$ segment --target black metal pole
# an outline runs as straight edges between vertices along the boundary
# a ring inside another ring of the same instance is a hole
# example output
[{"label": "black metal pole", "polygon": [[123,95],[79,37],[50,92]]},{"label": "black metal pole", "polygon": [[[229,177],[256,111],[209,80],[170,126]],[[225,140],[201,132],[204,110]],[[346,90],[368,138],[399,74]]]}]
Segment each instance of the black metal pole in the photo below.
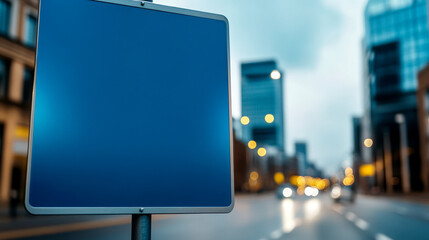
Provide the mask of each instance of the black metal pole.
[{"label": "black metal pole", "polygon": [[149,214],[145,214],[143,215],[132,215],[132,240],[150,240],[151,238],[151,215]]}]

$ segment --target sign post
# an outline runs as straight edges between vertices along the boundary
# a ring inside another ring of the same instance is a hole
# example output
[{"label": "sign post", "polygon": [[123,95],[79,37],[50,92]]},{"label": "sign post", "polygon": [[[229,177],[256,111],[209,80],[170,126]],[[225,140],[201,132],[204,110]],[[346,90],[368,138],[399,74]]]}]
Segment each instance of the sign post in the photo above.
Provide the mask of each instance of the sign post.
[{"label": "sign post", "polygon": [[136,214],[135,214],[133,215],[132,216],[132,240],[150,240],[151,238],[151,215],[147,214],[140,215]]}]

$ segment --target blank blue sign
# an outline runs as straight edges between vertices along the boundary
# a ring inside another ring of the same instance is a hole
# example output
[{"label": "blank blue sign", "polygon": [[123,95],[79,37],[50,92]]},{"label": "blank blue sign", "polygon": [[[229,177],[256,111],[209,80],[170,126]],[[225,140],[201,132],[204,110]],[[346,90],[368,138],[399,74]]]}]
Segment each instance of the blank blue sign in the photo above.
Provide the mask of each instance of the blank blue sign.
[{"label": "blank blue sign", "polygon": [[152,213],[229,212],[232,208],[233,203],[230,149],[231,143],[230,122],[228,22],[221,16],[147,4],[142,8],[138,2],[129,1],[128,6],[88,0],[61,1],[57,0],[41,0],[37,50],[35,92],[33,102],[26,203],[27,209],[36,214],[113,213],[138,213],[140,208],[145,208],[145,212]]}]

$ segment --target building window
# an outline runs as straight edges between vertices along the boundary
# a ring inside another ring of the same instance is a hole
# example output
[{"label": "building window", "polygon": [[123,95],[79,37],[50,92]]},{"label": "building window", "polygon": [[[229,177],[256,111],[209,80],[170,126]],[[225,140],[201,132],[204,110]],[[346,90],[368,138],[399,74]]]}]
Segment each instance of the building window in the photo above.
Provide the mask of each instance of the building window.
[{"label": "building window", "polygon": [[7,95],[8,86],[9,76],[9,65],[7,61],[3,59],[0,58],[0,99],[3,98],[5,98]]},{"label": "building window", "polygon": [[11,14],[11,3],[7,0],[0,0],[0,34],[3,35],[8,35],[9,33],[10,24]]},{"label": "building window", "polygon": [[24,105],[30,105],[31,101],[33,85],[34,75],[33,69],[27,68],[25,68],[24,73],[23,86],[23,90],[22,101]]},{"label": "building window", "polygon": [[26,35],[25,44],[31,47],[35,47],[36,43],[37,29],[37,18],[30,14],[26,16]]}]

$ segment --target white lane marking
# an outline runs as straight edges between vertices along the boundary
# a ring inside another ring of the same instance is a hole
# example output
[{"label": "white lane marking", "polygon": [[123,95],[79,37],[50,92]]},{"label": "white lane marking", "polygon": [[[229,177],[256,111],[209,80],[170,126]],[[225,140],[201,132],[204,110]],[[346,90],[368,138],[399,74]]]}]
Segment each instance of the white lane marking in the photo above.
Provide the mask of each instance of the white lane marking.
[{"label": "white lane marking", "polygon": [[342,215],[344,211],[344,207],[343,207],[339,205],[335,205],[332,207],[334,211],[341,215]]},{"label": "white lane marking", "polygon": [[347,212],[345,215],[345,216],[348,220],[353,222],[356,218],[356,215],[352,212]]},{"label": "white lane marking", "polygon": [[365,221],[361,219],[357,218],[355,222],[355,225],[362,230],[364,230],[364,231],[368,229],[369,228],[369,224]]},{"label": "white lane marking", "polygon": [[122,217],[118,218],[114,218],[84,222],[66,224],[49,226],[15,230],[7,231],[0,233],[0,239],[16,239],[20,238],[40,236],[68,232],[80,231],[94,229],[99,228],[103,228],[115,226],[129,224],[131,223],[131,218],[127,217]]},{"label": "white lane marking", "polygon": [[375,239],[378,240],[393,240],[393,239],[381,233],[377,233],[375,236]]},{"label": "white lane marking", "polygon": [[279,239],[283,234],[281,230],[275,230],[277,231],[273,231],[270,236],[272,239]]},{"label": "white lane marking", "polygon": [[406,215],[408,213],[408,209],[407,209],[403,207],[398,207],[397,209],[396,207],[396,212],[401,215]]}]

